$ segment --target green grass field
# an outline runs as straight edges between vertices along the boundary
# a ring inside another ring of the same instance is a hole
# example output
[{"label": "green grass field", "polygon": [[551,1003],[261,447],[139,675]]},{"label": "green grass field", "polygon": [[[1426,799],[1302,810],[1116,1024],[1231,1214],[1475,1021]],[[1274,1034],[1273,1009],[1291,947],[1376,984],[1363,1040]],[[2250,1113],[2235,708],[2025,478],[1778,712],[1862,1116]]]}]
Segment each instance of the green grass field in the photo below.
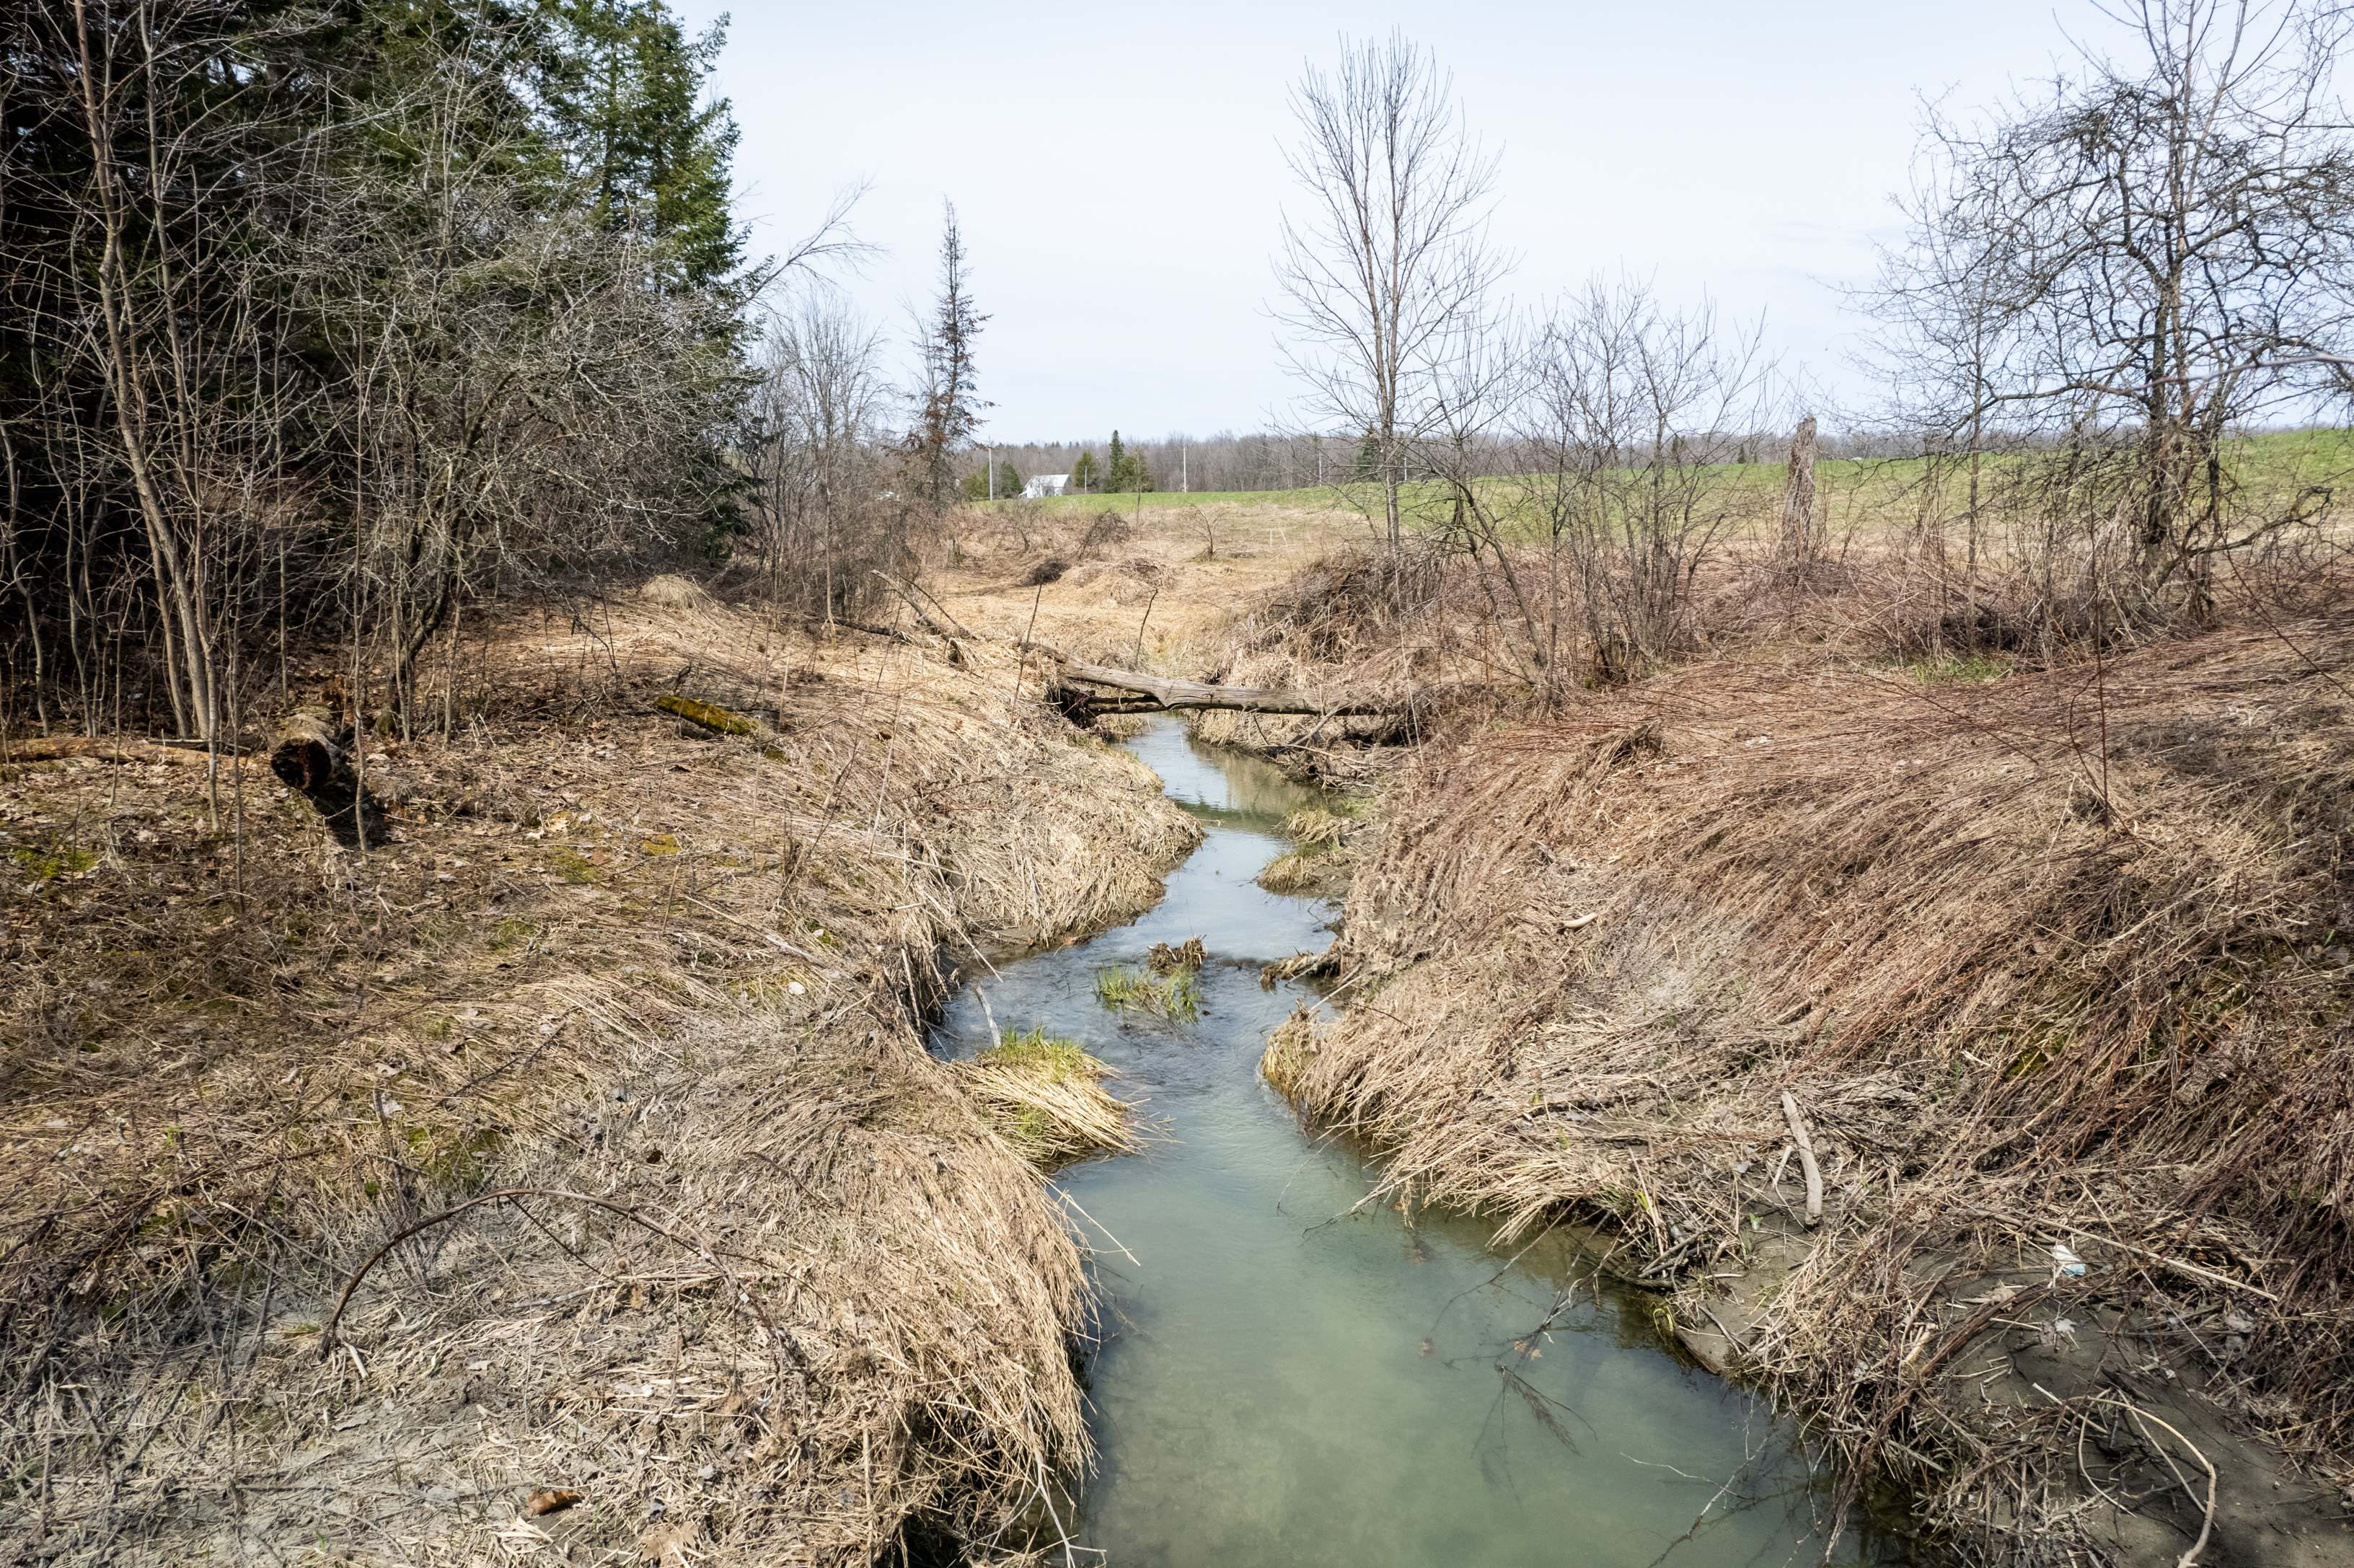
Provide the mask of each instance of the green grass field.
[{"label": "green grass field", "polygon": [[[1818,468],[1818,482],[1835,535],[1914,523],[1925,513],[1952,514],[1958,486],[1966,482],[1958,461],[1910,459],[1824,460]],[[2263,510],[2309,487],[2354,483],[2354,429],[2264,432],[2235,442],[2230,465],[2246,492],[2245,503]],[[1048,497],[1029,503],[1055,513],[1158,512],[1219,504],[1373,514],[1383,505],[1379,487],[1363,483],[1256,492],[1154,492]],[[1705,466],[1695,471],[1711,493],[1710,504],[1736,530],[1767,522],[1782,493],[1786,466],[1782,461]],[[1411,526],[1435,526],[1453,511],[1451,492],[1437,482],[1416,482],[1402,487],[1401,500]],[[1532,479],[1501,475],[1478,482],[1483,499],[1507,517],[1531,513]],[[1981,461],[1981,485],[1995,484],[2020,458],[1994,454]],[[1013,505],[1014,502],[977,503],[983,509]]]}]

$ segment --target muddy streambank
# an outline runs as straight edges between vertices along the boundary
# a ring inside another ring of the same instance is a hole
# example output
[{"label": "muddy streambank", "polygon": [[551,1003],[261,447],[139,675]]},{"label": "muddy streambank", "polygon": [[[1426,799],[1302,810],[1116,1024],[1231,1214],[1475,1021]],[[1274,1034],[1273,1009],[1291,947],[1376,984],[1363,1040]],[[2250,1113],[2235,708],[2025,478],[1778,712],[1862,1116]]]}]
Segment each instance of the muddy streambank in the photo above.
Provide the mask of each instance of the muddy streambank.
[{"label": "muddy streambank", "polygon": [[[1305,969],[1352,1006],[1287,1027],[1268,1062],[1305,1117],[1379,1148],[1384,1189],[1478,1212],[1511,1243],[1567,1220],[1596,1227],[1620,1276],[1656,1291],[1692,1353],[1803,1415],[1851,1465],[1900,1480],[1933,1533],[1971,1559],[2003,1564],[2351,1563],[2345,1134],[2354,1111],[2348,931],[2354,927],[2354,624],[2345,612],[2161,646],[2083,670],[1933,685],[1867,671],[1706,666],[1582,696],[1550,722],[1481,723],[1418,747],[1313,740],[1379,789],[1341,838],[1350,864],[1342,934]],[[1310,723],[1216,716],[1203,731],[1312,765]]]},{"label": "muddy streambank", "polygon": [[[1136,761],[1020,697],[1012,662],[983,647],[948,667],[886,639],[815,639],[686,592],[504,620],[484,632],[464,731],[449,739],[368,737],[385,810],[363,844],[256,758],[223,769],[218,824],[207,770],[111,757],[0,762],[9,885],[0,1315],[7,1395],[0,1432],[0,1545],[22,1561],[870,1563],[885,1553],[950,1559],[1018,1512],[1038,1472],[1083,1463],[1087,1435],[1069,1346],[1088,1324],[1081,1253],[1041,1183],[921,1036],[956,953],[1047,945],[1147,908],[1201,832]],[[288,716],[334,712],[336,664],[297,670]],[[662,704],[681,693],[742,726],[716,733]]]}]

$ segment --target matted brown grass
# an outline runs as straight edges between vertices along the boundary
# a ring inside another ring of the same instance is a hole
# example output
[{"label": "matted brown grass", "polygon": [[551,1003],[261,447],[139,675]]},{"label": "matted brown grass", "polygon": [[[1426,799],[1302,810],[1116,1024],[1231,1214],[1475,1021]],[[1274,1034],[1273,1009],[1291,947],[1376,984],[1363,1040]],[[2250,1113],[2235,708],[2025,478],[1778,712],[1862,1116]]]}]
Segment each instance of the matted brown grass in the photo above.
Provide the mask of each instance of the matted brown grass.
[{"label": "matted brown grass", "polygon": [[[1961,1287],[2040,1255],[2075,1321],[2124,1314],[2169,1359],[2179,1353],[2211,1409],[2342,1480],[2354,1443],[2354,1239],[2345,1217],[2354,1196],[2354,615],[2342,609],[2031,674],[1955,683],[1849,668],[1704,664],[1418,754],[1389,793],[1330,959],[1348,1008],[1330,1028],[1287,1027],[1269,1050],[1269,1072],[1315,1121],[1374,1139],[1388,1183],[1483,1209],[1508,1236],[1577,1213],[1609,1221],[1632,1263],[1694,1324],[1723,1300],[1708,1277],[1802,1229],[1780,1096],[1795,1097],[1823,1160],[1826,1220],[1741,1340],[1738,1363],[1864,1456],[1910,1473],[1930,1521],[1992,1562],[2059,1562],[2090,1545],[2067,1435],[2125,1383],[2062,1393],[2048,1415],[1955,1399],[1956,1351],[2002,1314]],[[2057,1242],[2092,1263],[2083,1278],[2050,1264]]]},{"label": "matted brown grass", "polygon": [[[12,767],[0,789],[10,834],[0,1270],[7,1551],[40,1560],[859,1562],[908,1538],[986,1543],[1087,1450],[1069,1340],[1087,1328],[1080,1250],[1031,1169],[917,1033],[951,951],[1038,943],[1144,907],[1198,831],[1140,766],[1015,697],[1012,660],[979,649],[961,669],[864,637],[826,645],[712,604],[620,602],[508,618],[465,648],[467,714],[452,740],[373,745],[412,798],[389,842],[356,854],[256,765],[226,779],[217,832],[202,768]],[[759,736],[711,741],[651,709],[670,690],[762,718]],[[387,1239],[421,1225],[367,1270],[329,1336],[335,1297]],[[578,1506],[537,1517],[524,1503],[540,1487],[580,1490]],[[514,1193],[435,1223],[471,1195]]]}]

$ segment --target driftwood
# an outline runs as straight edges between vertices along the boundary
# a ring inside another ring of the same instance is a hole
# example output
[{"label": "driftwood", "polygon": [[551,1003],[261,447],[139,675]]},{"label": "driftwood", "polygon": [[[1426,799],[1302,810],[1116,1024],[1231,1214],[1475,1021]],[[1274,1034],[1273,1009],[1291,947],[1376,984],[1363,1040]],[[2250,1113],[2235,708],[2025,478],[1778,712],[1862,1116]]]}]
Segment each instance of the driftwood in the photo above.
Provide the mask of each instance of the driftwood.
[{"label": "driftwood", "polygon": [[1822,1205],[1822,1186],[1819,1170],[1808,1133],[1793,1096],[1786,1091],[1781,1097],[1782,1108],[1801,1163],[1807,1194],[1806,1225],[1809,1228],[1819,1226]]},{"label": "driftwood", "polygon": [[1035,641],[1023,641],[1018,647],[1045,655],[1061,666],[1060,677],[1143,696],[1148,702],[1117,705],[1119,711],[1229,710],[1257,713],[1346,716],[1385,715],[1405,705],[1390,698],[1334,698],[1301,690],[1239,687],[1161,678],[1085,663]]}]

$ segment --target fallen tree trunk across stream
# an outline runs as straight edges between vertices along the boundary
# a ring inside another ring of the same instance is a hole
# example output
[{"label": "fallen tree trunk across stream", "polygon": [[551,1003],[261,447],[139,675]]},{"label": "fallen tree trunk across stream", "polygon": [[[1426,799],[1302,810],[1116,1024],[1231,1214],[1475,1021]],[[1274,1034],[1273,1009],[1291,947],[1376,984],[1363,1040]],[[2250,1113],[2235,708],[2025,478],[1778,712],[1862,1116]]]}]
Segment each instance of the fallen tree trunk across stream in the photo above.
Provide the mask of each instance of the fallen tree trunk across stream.
[{"label": "fallen tree trunk across stream", "polygon": [[1061,678],[1140,694],[1150,701],[1134,705],[1136,711],[1167,711],[1218,709],[1256,713],[1344,716],[1390,715],[1405,705],[1394,698],[1355,696],[1334,698],[1299,689],[1253,688],[1157,677],[1081,662],[1045,644],[1025,640],[1018,647],[1045,655],[1061,666]]}]

